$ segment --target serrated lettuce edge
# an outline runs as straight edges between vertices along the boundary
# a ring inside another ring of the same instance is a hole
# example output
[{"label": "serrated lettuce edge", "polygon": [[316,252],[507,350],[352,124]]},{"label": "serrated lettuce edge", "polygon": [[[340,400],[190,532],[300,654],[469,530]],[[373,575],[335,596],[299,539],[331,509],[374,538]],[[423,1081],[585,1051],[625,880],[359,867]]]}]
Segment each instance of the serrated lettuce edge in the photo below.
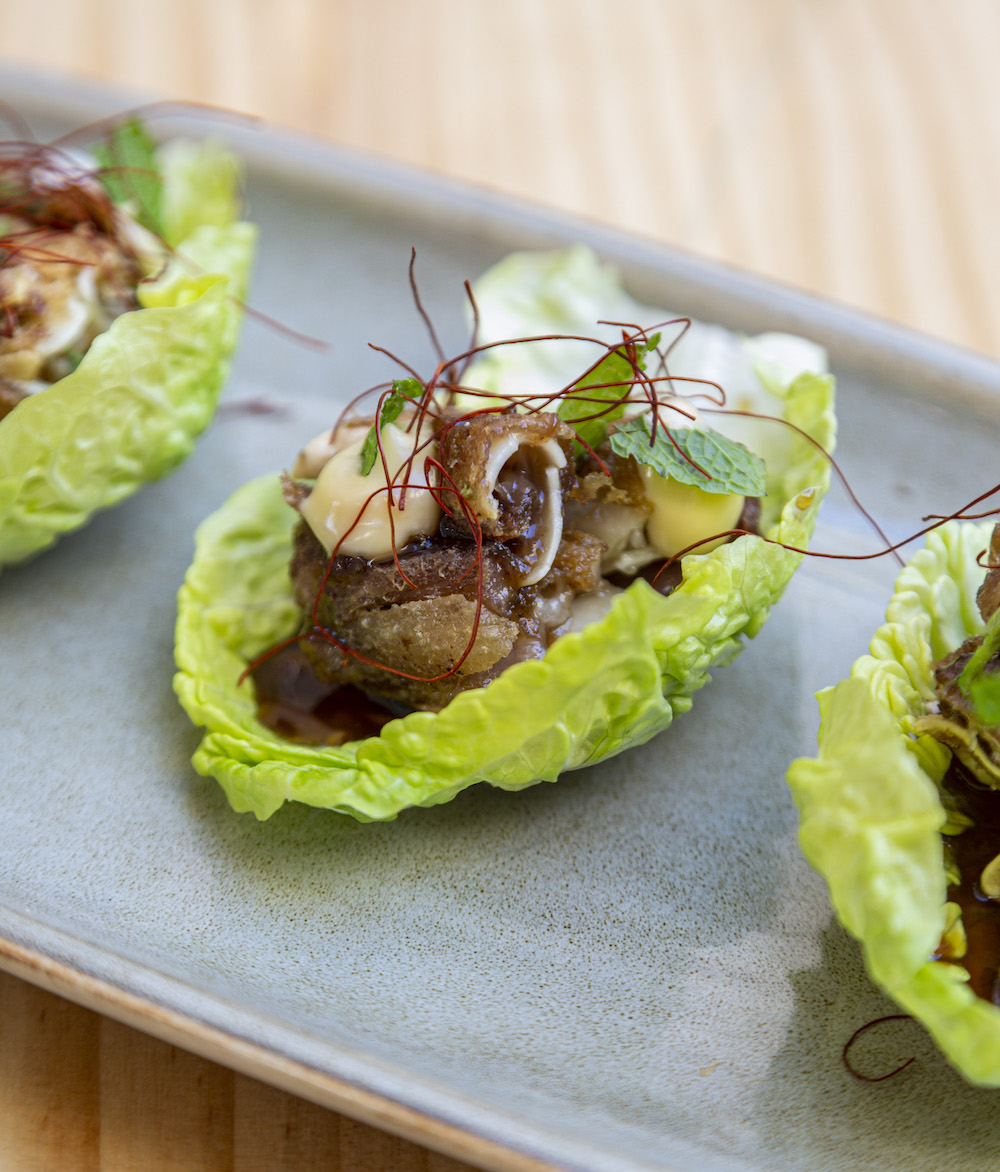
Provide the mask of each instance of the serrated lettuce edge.
[{"label": "serrated lettuce edge", "polygon": [[233,215],[240,168],[233,158],[219,146],[199,144],[188,149],[163,151],[164,185],[172,222],[183,225],[186,235],[173,241],[177,249],[161,276],[139,286],[140,309],[121,315],[96,339],[75,372],[22,402],[0,422],[0,566],[20,562],[50,547],[59,536],[85,524],[95,511],[114,505],[148,482],[167,474],[189,454],[196,439],[210,421],[234,351],[256,235],[254,226],[225,216],[219,192],[224,183],[234,188]]},{"label": "serrated lettuce edge", "polygon": [[807,859],[826,879],[837,918],[860,941],[869,973],[901,1007],[924,1024],[951,1063],[971,1081],[982,1086],[1000,1086],[1000,1009],[974,995],[960,966],[929,959],[945,927],[946,882],[941,835],[946,816],[938,786],[948,767],[951,751],[930,737],[913,735],[913,723],[934,696],[932,664],[983,628],[974,597],[983,575],[975,556],[988,546],[992,524],[948,524],[935,531],[899,575],[884,625],[874,634],[869,654],[857,660],[848,679],[819,694],[821,717],[818,757],[794,761],[787,777],[800,812],[800,842]]},{"label": "serrated lettuce edge", "polygon": [[[256,719],[252,684],[236,685],[249,658],[296,631],[299,620],[287,572],[296,514],[282,502],[277,477],[264,477],[244,486],[197,530],[194,559],[178,596],[175,691],[194,722],[208,730],[192,761],[198,772],[218,779],[234,809],[266,819],[288,799],[328,808],[364,821],[393,819],[403,808],[443,803],[479,780],[509,790],[556,779],[563,771],[593,764],[649,739],[690,707],[692,694],[707,682],[709,668],[730,662],[741,648],[740,635],[756,635],[804,555],[746,536],[706,554],[684,558],[684,583],[665,599],[640,579],[619,596],[607,616],[556,642],[542,659],[512,666],[488,688],[462,693],[439,713],[416,712],[386,724],[380,735],[333,749],[294,745],[267,730]],[[830,477],[827,461],[817,448],[803,442],[797,473],[779,469],[783,483],[796,485],[769,535],[792,546],[806,545]],[[805,375],[786,390],[786,411],[829,451],[834,440],[833,383],[829,376]]]}]

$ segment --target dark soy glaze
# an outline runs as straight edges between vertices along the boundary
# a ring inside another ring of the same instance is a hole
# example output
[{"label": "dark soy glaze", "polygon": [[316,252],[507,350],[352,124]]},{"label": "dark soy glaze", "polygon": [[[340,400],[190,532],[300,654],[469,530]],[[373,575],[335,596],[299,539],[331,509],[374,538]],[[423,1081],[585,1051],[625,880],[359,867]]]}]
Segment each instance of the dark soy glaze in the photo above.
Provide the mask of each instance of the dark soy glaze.
[{"label": "dark soy glaze", "polygon": [[960,906],[967,939],[966,955],[957,960],[970,974],[970,988],[981,998],[1000,1005],[997,983],[1000,972],[1000,901],[988,899],[980,890],[979,879],[983,869],[1000,851],[1000,793],[977,782],[967,770],[953,760],[945,781],[946,788],[955,798],[961,811],[973,820],[973,825],[955,835],[944,836],[944,841],[962,875],[960,884],[949,888],[948,898]]},{"label": "dark soy glaze", "polygon": [[258,662],[251,673],[256,689],[257,715],[262,724],[287,740],[302,744],[335,746],[377,735],[385,724],[395,716],[363,692],[351,686],[330,685],[319,679],[305,655],[295,643]]}]

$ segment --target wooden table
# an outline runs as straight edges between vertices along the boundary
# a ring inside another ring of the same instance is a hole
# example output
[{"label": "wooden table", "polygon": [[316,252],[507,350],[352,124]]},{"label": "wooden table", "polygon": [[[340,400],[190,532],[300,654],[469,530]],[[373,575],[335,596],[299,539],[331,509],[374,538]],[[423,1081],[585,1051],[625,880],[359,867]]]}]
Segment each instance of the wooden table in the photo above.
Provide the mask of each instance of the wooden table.
[{"label": "wooden table", "polygon": [[[125,85],[146,93],[205,101],[261,115],[273,122],[593,217],[839,300],[988,354],[1000,354],[1000,108],[994,82],[1000,11],[992,0],[972,0],[946,7],[928,0],[446,0],[47,0],[43,14],[23,0],[0,0],[0,44],[4,58]],[[11,1170],[336,1170],[343,1172],[455,1172],[467,1166],[211,1064],[4,974],[0,976],[0,1168]]]}]

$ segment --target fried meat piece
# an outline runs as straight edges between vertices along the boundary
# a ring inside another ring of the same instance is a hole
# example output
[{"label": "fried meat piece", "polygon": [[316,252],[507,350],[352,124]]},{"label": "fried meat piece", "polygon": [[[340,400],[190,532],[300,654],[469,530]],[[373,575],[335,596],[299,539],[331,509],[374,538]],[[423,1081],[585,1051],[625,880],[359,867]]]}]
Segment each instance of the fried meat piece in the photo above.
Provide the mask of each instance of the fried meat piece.
[{"label": "fried meat piece", "polygon": [[[304,522],[297,527],[291,572],[295,595],[307,618],[302,646],[320,678],[335,683],[348,683],[407,706],[437,710],[462,691],[490,683],[511,663],[542,656],[561,625],[568,621],[574,596],[597,588],[603,543],[585,534],[565,534],[548,573],[536,585],[517,585],[517,564],[503,543],[488,543],[481,552],[482,602],[476,627],[477,598],[480,590],[475,544],[462,537],[435,538],[393,560],[373,563],[351,556],[331,560]],[[349,654],[311,630],[314,604],[317,621],[355,653]]]}]

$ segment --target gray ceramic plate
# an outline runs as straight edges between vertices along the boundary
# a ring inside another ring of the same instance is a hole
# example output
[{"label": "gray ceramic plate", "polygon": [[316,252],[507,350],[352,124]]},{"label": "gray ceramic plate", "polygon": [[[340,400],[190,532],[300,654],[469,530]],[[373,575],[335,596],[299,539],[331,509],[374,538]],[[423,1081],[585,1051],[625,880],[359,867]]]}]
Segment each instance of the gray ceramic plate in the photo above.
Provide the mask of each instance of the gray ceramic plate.
[{"label": "gray ceramic plate", "polygon": [[[1000,372],[986,361],[639,240],[315,144],[265,132],[235,136],[250,162],[249,198],[264,235],[252,304],[260,310],[332,343],[320,354],[249,322],[228,400],[266,399],[280,415],[225,410],[185,467],[0,581],[3,816],[0,844],[0,965],[80,1001],[248,1072],[491,1168],[648,1169],[967,1169],[996,1166],[996,1095],[968,1088],[912,1024],[873,1032],[854,1058],[874,1073],[915,1052],[920,1061],[878,1087],[853,1081],[840,1066],[841,1045],[858,1026],[892,1009],[866,979],[855,947],[832,921],[823,886],[800,858],[784,771],[790,758],[812,749],[817,721],[813,690],[842,676],[880,618],[894,570],[890,563],[808,562],[761,636],[666,735],[609,763],[515,795],[478,786],[447,806],[367,827],[311,808],[286,807],[265,825],[231,812],[214,782],[196,777],[188,763],[198,738],[171,693],[174,596],[190,557],[193,527],[246,478],[284,465],[301,440],[328,422],[334,404],[386,375],[371,340],[423,363],[430,351],[409,299],[405,266],[415,245],[423,296],[449,346],[461,343],[460,284],[512,249],[585,240],[621,266],[638,297],[744,329],[792,328],[827,344],[840,379],[841,459],[856,488],[897,535],[927,511],[949,511],[995,478]],[[122,98],[5,72],[0,93],[46,135],[122,105]],[[864,526],[836,493],[825,506],[817,548],[874,548]]]}]

